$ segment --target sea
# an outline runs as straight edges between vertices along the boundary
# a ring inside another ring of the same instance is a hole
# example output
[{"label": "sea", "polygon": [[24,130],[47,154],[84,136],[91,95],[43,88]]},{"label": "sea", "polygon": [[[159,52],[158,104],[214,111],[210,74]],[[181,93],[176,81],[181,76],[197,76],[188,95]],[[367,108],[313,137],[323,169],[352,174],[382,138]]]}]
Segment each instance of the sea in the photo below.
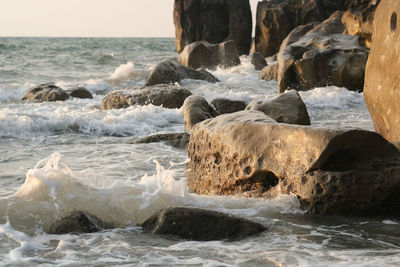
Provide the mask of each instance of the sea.
[{"label": "sea", "polygon": [[[272,199],[239,198],[228,196],[201,196],[188,191],[184,169],[188,159],[186,150],[178,149],[163,143],[131,144],[136,139],[154,134],[184,132],[184,127],[181,109],[169,109],[151,105],[104,111],[98,108],[102,98],[109,92],[144,86],[146,77],[157,62],[177,55],[173,38],[6,38],[0,39],[0,266],[400,266],[400,219],[388,217],[356,217],[311,215],[303,211],[295,197],[285,194]],[[144,233],[139,225],[160,209],[173,206],[194,207],[218,211],[246,218],[264,225],[269,229],[260,235],[240,240],[202,242],[167,238]],[[208,70],[221,81],[214,84],[197,80],[185,80],[170,86],[179,86],[205,98],[209,102],[218,97],[249,102],[254,99],[265,100],[277,96],[277,82],[259,80],[259,71],[255,70],[248,56],[241,56],[241,65],[225,69],[217,67]],[[327,86],[300,93],[308,109],[313,126],[360,128],[373,131],[373,125],[363,98],[364,94],[333,86]],[[96,233],[53,235],[46,233],[52,224],[73,211],[85,211],[113,224],[117,228]],[[64,89],[85,86],[93,95],[93,99],[71,98],[63,102],[32,103],[20,100],[30,87],[46,82],[53,82]]]}]

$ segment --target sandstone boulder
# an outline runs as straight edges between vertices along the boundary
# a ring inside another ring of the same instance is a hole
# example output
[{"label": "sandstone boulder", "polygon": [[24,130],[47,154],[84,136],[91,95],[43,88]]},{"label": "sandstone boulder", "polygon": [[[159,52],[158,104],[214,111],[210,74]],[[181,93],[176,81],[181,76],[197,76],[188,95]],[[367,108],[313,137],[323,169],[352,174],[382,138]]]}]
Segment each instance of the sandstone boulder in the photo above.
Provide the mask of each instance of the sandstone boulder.
[{"label": "sandstone boulder", "polygon": [[72,97],[84,99],[92,99],[93,97],[91,93],[84,87],[78,87],[76,88],[71,89],[73,90],[68,91],[69,96]]},{"label": "sandstone boulder", "polygon": [[199,96],[189,96],[184,102],[182,109],[182,113],[185,127],[185,131],[190,131],[194,125],[209,118],[212,118],[219,115],[209,103],[203,98]]},{"label": "sandstone boulder", "polygon": [[189,161],[186,171],[188,179],[188,186],[193,193],[213,195],[233,195],[253,197],[271,197],[280,194],[291,194],[297,196],[304,209],[317,214],[345,214],[362,215],[382,213],[395,213],[400,211],[400,163],[398,150],[376,133],[357,129],[329,129],[276,123],[260,111],[243,111],[224,115],[198,123],[192,130],[188,150]]},{"label": "sandstone boulder", "polygon": [[175,31],[175,42],[178,53],[182,52],[185,47],[191,43],[204,40],[211,43],[220,43],[229,40],[234,40],[237,50],[240,55],[249,53],[251,43],[252,27],[252,16],[249,1],[227,0],[175,0],[173,13],[174,17]]},{"label": "sandstone boulder", "polygon": [[64,101],[68,99],[69,97],[66,91],[57,86],[52,83],[45,83],[31,88],[25,93],[22,99],[22,100],[37,101]]},{"label": "sandstone boulder", "polygon": [[246,108],[246,110],[257,110],[262,112],[271,118],[280,123],[296,124],[301,125],[310,125],[310,119],[305,105],[297,91],[293,90],[289,90],[271,99],[265,101],[253,100]]},{"label": "sandstone boulder", "polygon": [[223,98],[218,98],[216,99],[215,99],[210,103],[213,108],[220,114],[224,114],[231,113],[243,110],[246,108],[246,104],[242,101],[225,99]]},{"label": "sandstone boulder", "polygon": [[173,146],[173,147],[182,149],[187,148],[188,142],[189,142],[190,134],[185,132],[186,133],[175,133],[159,134],[153,135],[146,137],[141,138],[130,143],[133,144],[142,144],[160,142],[164,142],[169,145]]},{"label": "sandstone boulder", "polygon": [[234,240],[247,237],[258,234],[267,230],[263,225],[241,218],[218,212],[194,208],[175,207],[163,209],[156,213],[142,224],[145,232],[159,235],[179,237],[190,240],[203,241],[220,240],[225,239]]},{"label": "sandstone boulder", "polygon": [[169,59],[158,63],[150,73],[146,80],[146,86],[150,86],[160,84],[166,84],[178,82],[184,79],[190,79],[205,80],[214,83],[220,81],[208,72],[204,70],[199,71],[189,67],[187,67],[179,63],[174,59]]},{"label": "sandstone boulder", "polygon": [[260,79],[268,81],[271,80],[277,80],[278,78],[278,65],[279,64],[275,63],[274,64],[267,66],[262,69],[260,73]]},{"label": "sandstone boulder", "polygon": [[49,230],[49,234],[66,234],[71,233],[75,234],[86,233],[91,233],[113,228],[113,225],[104,222],[99,219],[95,216],[82,212],[75,212],[70,214],[54,224]]},{"label": "sandstone boulder", "polygon": [[251,62],[254,66],[256,70],[261,70],[268,65],[264,57],[261,53],[257,52],[256,52],[251,55]]}]

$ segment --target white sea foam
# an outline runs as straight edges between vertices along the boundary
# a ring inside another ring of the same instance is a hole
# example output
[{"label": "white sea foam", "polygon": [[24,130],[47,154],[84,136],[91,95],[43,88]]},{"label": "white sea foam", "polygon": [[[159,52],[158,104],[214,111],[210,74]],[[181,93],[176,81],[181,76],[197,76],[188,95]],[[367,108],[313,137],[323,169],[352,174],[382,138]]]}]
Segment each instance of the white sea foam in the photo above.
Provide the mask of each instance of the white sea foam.
[{"label": "white sea foam", "polygon": [[137,77],[143,80],[147,73],[147,71],[138,69],[134,66],[133,62],[130,61],[125,64],[122,64],[118,67],[117,67],[113,73],[110,73],[110,77],[106,80],[115,83],[121,83],[121,82],[133,79]]}]

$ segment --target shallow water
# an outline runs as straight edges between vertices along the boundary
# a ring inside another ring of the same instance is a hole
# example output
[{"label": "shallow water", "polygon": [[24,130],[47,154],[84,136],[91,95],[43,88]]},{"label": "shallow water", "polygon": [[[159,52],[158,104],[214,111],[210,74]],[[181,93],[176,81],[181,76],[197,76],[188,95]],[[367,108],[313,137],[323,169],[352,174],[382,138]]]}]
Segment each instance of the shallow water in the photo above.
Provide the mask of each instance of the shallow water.
[{"label": "shallow water", "polygon": [[[11,266],[60,265],[193,266],[379,266],[400,264],[400,221],[392,218],[361,218],[330,216],[313,216],[302,212],[296,199],[285,195],[269,200],[200,196],[187,192],[184,165],[187,160],[187,152],[160,143],[137,145],[128,144],[131,140],[152,134],[184,131],[181,110],[151,106],[138,106],[119,110],[103,111],[99,109],[100,100],[110,91],[143,85],[148,71],[159,61],[176,55],[173,39],[98,39],[76,38],[0,38],[0,265]],[[270,229],[261,235],[240,241],[196,242],[169,240],[142,233],[139,224],[156,211],[166,206],[190,206],[211,209],[245,217],[265,225]],[[308,108],[313,125],[336,127],[355,127],[372,130],[372,124],[362,94],[335,87],[324,87],[300,93]],[[260,81],[248,57],[242,57],[240,66],[227,69],[216,68],[210,70],[221,82],[214,84],[201,81],[184,80],[179,85],[210,100],[219,97],[248,101],[255,99],[266,99],[276,95],[278,83]],[[94,234],[57,236],[44,233],[52,223],[73,210],[88,211],[100,218],[114,223],[118,228]],[[79,85],[87,87],[95,97],[89,100],[71,99],[64,102],[44,103],[28,103],[19,100],[30,86],[51,81],[66,89]]]}]

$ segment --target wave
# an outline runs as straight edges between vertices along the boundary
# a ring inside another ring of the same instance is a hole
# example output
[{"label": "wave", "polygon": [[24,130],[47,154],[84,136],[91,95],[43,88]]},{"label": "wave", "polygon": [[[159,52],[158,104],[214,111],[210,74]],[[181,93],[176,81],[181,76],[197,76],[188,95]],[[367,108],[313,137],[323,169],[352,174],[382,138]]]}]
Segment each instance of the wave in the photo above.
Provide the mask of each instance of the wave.
[{"label": "wave", "polygon": [[117,67],[113,73],[110,73],[110,75],[107,81],[118,84],[124,81],[130,80],[137,77],[140,78],[145,78],[147,74],[147,72],[143,70],[140,70],[135,68],[133,63],[131,62],[127,62],[126,64],[122,64],[118,67]]}]

